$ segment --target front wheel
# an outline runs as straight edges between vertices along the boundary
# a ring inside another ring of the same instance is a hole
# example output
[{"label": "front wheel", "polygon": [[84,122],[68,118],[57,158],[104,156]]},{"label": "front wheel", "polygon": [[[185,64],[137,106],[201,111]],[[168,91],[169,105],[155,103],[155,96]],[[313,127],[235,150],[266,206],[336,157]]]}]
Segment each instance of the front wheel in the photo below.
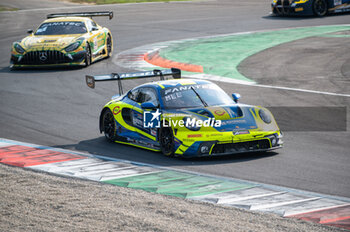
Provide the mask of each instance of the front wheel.
[{"label": "front wheel", "polygon": [[164,127],[160,129],[160,133],[159,138],[160,146],[162,153],[166,156],[170,156],[170,157],[174,156],[174,138],[172,130],[170,127]]},{"label": "front wheel", "polygon": [[105,136],[108,141],[113,142],[117,139],[117,130],[116,121],[112,112],[110,109],[107,109],[103,114],[102,118],[103,122],[103,126],[102,128]]},{"label": "front wheel", "polygon": [[89,66],[90,64],[91,66],[91,50],[89,45],[87,43],[86,47],[85,62],[85,67]]},{"label": "front wheel", "polygon": [[312,6],[313,12],[316,16],[321,17],[325,16],[327,14],[328,10],[327,8],[328,8],[326,0],[314,0]]},{"label": "front wheel", "polygon": [[112,53],[112,39],[110,35],[108,35],[106,44],[107,50],[107,58],[111,57]]}]

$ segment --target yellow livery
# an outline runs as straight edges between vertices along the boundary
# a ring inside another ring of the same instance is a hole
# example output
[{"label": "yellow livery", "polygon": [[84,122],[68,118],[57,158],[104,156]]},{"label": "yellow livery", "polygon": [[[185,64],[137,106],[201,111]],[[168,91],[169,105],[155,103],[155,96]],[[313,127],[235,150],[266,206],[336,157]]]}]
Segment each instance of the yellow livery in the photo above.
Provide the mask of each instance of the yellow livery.
[{"label": "yellow livery", "polygon": [[30,67],[71,65],[84,66],[88,66],[92,63],[100,59],[111,57],[113,50],[113,43],[112,34],[110,30],[97,24],[91,17],[98,16],[108,16],[111,20],[114,12],[83,12],[81,13],[68,13],[52,14],[48,15],[46,20],[34,31],[28,30],[30,35],[19,41],[13,43],[11,51],[11,68]]}]

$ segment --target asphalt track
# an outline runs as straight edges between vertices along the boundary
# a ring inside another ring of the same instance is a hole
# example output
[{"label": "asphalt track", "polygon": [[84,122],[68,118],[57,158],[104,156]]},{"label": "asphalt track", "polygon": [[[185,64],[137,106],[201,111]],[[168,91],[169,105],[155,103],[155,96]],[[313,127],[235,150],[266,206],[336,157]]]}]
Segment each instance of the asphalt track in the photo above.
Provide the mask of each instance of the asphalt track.
[{"label": "asphalt track", "polygon": [[[108,143],[98,132],[98,118],[101,107],[116,91],[116,85],[100,85],[93,92],[84,85],[84,74],[95,74],[130,71],[113,63],[112,59],[104,60],[84,69],[27,70],[9,71],[9,50],[12,42],[25,36],[26,30],[41,22],[47,13],[70,11],[95,10],[113,10],[116,18],[111,21],[97,18],[97,21],[111,29],[114,36],[115,49],[114,54],[145,44],[203,36],[251,31],[308,26],[349,24],[350,14],[344,14],[322,18],[277,18],[268,16],[270,1],[253,0],[243,1],[233,1],[219,1],[135,4],[53,9],[29,9],[29,0],[24,11],[0,13],[1,30],[0,45],[0,107],[0,137],[21,141],[81,151],[118,158],[172,167],[227,177],[231,177],[312,191],[327,194],[350,197],[350,161],[349,148],[350,130],[337,132],[322,131],[318,132],[285,132],[285,148],[277,152],[266,155],[253,154],[206,159],[181,160],[164,157],[160,154],[122,145]],[[266,88],[261,88],[224,83],[217,83],[229,93],[240,92],[243,96],[242,103],[257,104],[270,107],[289,106],[350,106],[349,98]],[[305,82],[301,74],[299,79],[295,78],[291,87],[303,87]],[[295,68],[300,73],[310,72],[314,67],[301,65]],[[125,81],[124,89],[135,87],[143,81]],[[310,63],[316,65],[322,58],[315,56]],[[300,50],[299,57],[308,55],[308,50]],[[278,80],[271,78],[268,83],[273,86]],[[311,88],[318,89],[318,81]],[[350,84],[348,78],[343,85]],[[67,7],[67,3],[63,3],[62,7]],[[344,49],[350,49],[346,43]],[[43,7],[50,7],[47,2]],[[57,2],[51,7],[57,7]]]}]

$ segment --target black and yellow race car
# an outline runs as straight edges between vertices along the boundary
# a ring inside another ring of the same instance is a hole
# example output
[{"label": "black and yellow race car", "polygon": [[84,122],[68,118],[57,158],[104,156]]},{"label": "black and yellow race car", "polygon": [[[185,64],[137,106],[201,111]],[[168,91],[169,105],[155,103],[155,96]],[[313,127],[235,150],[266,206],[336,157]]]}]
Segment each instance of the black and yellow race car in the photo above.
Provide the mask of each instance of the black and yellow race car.
[{"label": "black and yellow race car", "polygon": [[[173,68],[168,70],[158,70],[130,73],[116,73],[105,75],[86,76],[86,83],[90,88],[94,88],[97,81],[118,81],[119,95],[112,98],[101,110],[99,123],[101,132],[110,141],[134,146],[154,151],[161,151],[165,156],[194,157],[225,155],[238,153],[267,151],[283,147],[282,134],[271,112],[265,107],[242,104],[238,103],[239,94],[233,94],[231,98],[217,85],[209,81],[197,79],[181,79],[181,70]],[[146,83],[136,87],[123,94],[122,81],[127,79],[152,78],[160,77],[161,81]],[[175,80],[164,80],[171,75]]]},{"label": "black and yellow race car", "polygon": [[273,0],[271,5],[272,9],[272,13],[276,15],[307,15],[324,16],[329,13],[348,12],[350,11],[350,0]]},{"label": "black and yellow race car", "polygon": [[103,12],[88,12],[48,14],[47,18],[35,31],[28,30],[29,35],[23,39],[13,43],[11,51],[11,68],[26,67],[54,66],[69,65],[88,66],[93,62],[103,58],[107,58],[111,56],[113,51],[113,43],[112,34],[110,30],[97,24],[92,18],[98,16],[106,16],[113,19],[113,12],[105,11]]}]

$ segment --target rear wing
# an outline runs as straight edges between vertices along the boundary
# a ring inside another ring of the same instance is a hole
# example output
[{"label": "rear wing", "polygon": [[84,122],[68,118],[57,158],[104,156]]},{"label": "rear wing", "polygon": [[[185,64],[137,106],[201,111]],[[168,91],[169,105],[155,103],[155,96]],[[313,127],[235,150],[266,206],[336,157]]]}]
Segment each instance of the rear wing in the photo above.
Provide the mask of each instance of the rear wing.
[{"label": "rear wing", "polygon": [[103,11],[99,12],[85,12],[67,13],[59,13],[49,14],[47,15],[47,19],[61,17],[73,17],[71,16],[80,17],[91,17],[104,16],[108,16],[110,20],[113,18],[113,12],[111,11]]},{"label": "rear wing", "polygon": [[159,76],[161,81],[165,79],[163,78],[167,76],[171,76],[175,79],[180,79],[181,77],[181,69],[172,68],[171,69],[161,70],[155,69],[152,71],[147,71],[128,73],[115,73],[104,75],[95,75],[97,76],[86,75],[86,84],[91,88],[95,88],[95,82],[104,81],[118,81],[119,95],[123,94],[123,92],[121,80],[129,79],[133,79],[150,78]]}]

